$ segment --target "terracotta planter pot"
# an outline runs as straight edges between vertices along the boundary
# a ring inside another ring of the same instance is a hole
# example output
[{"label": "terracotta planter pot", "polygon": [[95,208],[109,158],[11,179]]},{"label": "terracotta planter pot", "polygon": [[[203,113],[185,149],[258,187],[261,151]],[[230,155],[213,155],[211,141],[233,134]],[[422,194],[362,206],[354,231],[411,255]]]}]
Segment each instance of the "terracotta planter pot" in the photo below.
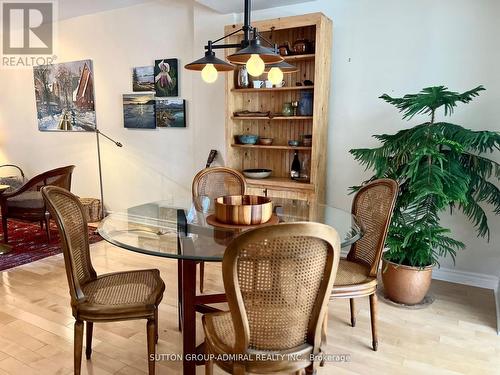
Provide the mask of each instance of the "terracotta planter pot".
[{"label": "terracotta planter pot", "polygon": [[382,278],[386,297],[395,302],[410,305],[418,304],[424,299],[430,287],[432,275],[432,270],[433,266],[429,266],[422,269],[394,263],[383,258],[382,273]]}]

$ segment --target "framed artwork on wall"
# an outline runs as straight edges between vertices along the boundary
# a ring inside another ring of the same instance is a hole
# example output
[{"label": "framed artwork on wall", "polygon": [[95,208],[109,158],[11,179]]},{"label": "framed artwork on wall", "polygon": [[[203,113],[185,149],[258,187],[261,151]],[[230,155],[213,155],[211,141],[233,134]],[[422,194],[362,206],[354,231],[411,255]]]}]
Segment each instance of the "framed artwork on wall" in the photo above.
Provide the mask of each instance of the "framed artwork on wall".
[{"label": "framed artwork on wall", "polygon": [[172,99],[156,98],[156,126],[160,128],[171,127],[186,127],[186,101],[182,99]]},{"label": "framed artwork on wall", "polygon": [[154,71],[154,83],[156,95],[158,97],[173,97],[178,96],[178,59],[161,59],[159,60],[155,60]]},{"label": "framed artwork on wall", "polygon": [[156,127],[155,122],[155,98],[153,93],[148,94],[124,94],[123,97],[124,125],[125,128],[149,129],[153,129]]},{"label": "framed artwork on wall", "polygon": [[141,67],[134,67],[132,72],[133,80],[133,92],[142,92],[146,91],[148,92],[155,91],[154,82],[154,66],[143,66]]},{"label": "framed artwork on wall", "polygon": [[96,122],[93,68],[92,60],[81,60],[49,65],[42,65],[33,67],[38,127],[40,131],[89,131],[94,132],[96,128]]}]

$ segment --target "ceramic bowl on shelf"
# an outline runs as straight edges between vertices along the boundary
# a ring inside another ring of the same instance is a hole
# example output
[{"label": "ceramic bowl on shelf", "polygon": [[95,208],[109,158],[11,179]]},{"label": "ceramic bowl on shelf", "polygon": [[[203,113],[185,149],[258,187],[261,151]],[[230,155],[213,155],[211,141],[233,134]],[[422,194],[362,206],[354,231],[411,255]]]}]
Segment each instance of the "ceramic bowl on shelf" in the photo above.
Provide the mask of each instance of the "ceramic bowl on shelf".
[{"label": "ceramic bowl on shelf", "polygon": [[258,135],[248,134],[244,134],[242,135],[238,135],[238,141],[242,144],[249,144],[253,145],[256,144],[259,138]]},{"label": "ceramic bowl on shelf", "polygon": [[245,177],[251,178],[254,179],[263,179],[268,177],[271,175],[272,171],[271,169],[264,169],[259,168],[255,169],[246,169],[242,171]]},{"label": "ceramic bowl on shelf", "polygon": [[273,142],[273,138],[268,138],[266,137],[264,138],[260,137],[258,143],[261,145],[271,145]]},{"label": "ceramic bowl on shelf", "polygon": [[289,140],[288,143],[289,146],[295,147],[299,146],[300,143],[299,140]]}]

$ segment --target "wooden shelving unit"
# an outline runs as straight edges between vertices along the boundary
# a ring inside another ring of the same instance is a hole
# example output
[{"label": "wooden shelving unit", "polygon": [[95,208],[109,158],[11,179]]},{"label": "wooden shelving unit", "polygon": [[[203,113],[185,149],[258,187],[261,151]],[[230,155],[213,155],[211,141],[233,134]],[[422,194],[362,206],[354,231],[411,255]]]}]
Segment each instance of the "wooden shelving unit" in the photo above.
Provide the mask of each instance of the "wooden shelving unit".
[{"label": "wooden shelving unit", "polygon": [[[226,77],[226,150],[228,166],[240,170],[251,168],[268,168],[273,170],[271,177],[264,179],[247,179],[248,193],[276,197],[281,197],[312,201],[324,201],[325,189],[328,106],[332,42],[332,21],[320,13],[311,14],[260,21],[252,23],[266,38],[279,45],[288,42],[292,44],[298,39],[307,39],[315,42],[315,53],[285,56],[285,60],[299,68],[298,72],[285,75],[285,86],[277,88],[236,88],[235,82],[236,74],[231,72]],[[281,113],[284,102],[299,101],[306,91],[313,93],[313,116],[274,116],[268,117],[252,116],[238,117],[232,113],[244,110],[259,112]],[[289,177],[294,151],[299,151],[299,159],[309,158],[310,172],[310,181],[306,183],[293,180]],[[235,143],[235,136],[240,134],[256,134],[260,136],[273,138],[273,145],[244,145]],[[301,146],[295,147],[288,146],[288,140],[300,140],[302,136],[312,134],[312,147]],[[242,37],[240,33],[227,39],[227,43],[238,43]],[[228,25],[225,29],[226,35],[242,25]],[[312,81],[315,86],[304,86],[305,79]],[[265,74],[260,77],[251,77],[251,79],[266,80]],[[235,50],[226,50],[226,54],[231,54]]]},{"label": "wooden shelving unit", "polygon": [[310,90],[314,90],[314,86],[306,86],[302,85],[304,86],[295,86],[267,88],[232,88],[231,91],[234,92],[242,93],[255,92],[270,92],[291,91]]},{"label": "wooden shelving unit", "polygon": [[232,144],[232,147],[240,148],[261,149],[285,150],[296,150],[311,151],[312,147],[300,146],[277,145],[260,145],[254,144],[256,145],[244,144]]},{"label": "wooden shelving unit", "polygon": [[315,54],[302,54],[298,55],[294,55],[284,56],[284,60],[288,62],[292,63],[296,61],[311,60],[315,59]]},{"label": "wooden shelving unit", "polygon": [[270,117],[264,116],[266,117],[260,116],[232,116],[231,119],[234,120],[256,120],[277,121],[291,121],[308,120],[313,119],[313,116],[278,116]]}]

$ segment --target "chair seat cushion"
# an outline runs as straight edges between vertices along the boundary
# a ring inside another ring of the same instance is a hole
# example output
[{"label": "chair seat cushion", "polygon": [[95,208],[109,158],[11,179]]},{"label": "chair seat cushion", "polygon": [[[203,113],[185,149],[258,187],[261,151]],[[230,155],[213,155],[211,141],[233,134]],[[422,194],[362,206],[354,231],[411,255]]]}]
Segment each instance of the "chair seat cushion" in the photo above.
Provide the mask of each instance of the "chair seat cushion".
[{"label": "chair seat cushion", "polygon": [[104,311],[105,306],[111,307],[137,305],[156,305],[161,299],[165,286],[159,275],[159,270],[139,270],[137,271],[123,272],[101,275],[97,279],[87,283],[82,288],[83,293],[87,298],[86,305],[100,305]]},{"label": "chair seat cushion", "polygon": [[361,264],[353,262],[343,259],[341,259],[339,263],[338,269],[334,284],[335,286],[339,286],[360,284],[372,281],[374,278],[369,276],[369,268]]},{"label": "chair seat cushion", "polygon": [[23,208],[40,209],[44,209],[44,201],[40,191],[26,191],[18,195],[7,199],[7,206],[10,207]]}]

